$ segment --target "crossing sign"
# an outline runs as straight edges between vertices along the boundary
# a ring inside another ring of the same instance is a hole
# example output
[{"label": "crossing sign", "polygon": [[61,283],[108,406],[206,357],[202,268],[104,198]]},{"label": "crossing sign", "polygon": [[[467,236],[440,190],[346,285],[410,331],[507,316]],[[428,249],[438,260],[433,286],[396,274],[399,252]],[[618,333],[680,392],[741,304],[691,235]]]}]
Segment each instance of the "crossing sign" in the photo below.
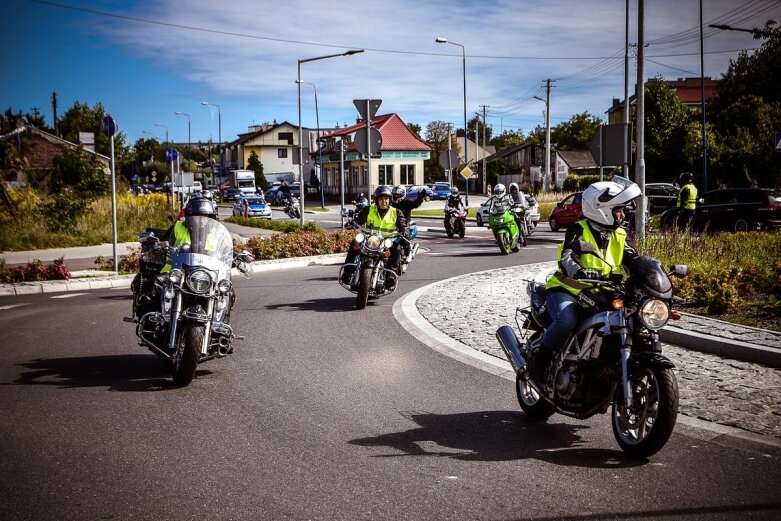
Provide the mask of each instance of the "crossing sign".
[{"label": "crossing sign", "polygon": [[778,132],[775,132],[775,137],[774,141],[775,147],[774,147],[776,152],[781,152],[781,132],[776,131]]}]

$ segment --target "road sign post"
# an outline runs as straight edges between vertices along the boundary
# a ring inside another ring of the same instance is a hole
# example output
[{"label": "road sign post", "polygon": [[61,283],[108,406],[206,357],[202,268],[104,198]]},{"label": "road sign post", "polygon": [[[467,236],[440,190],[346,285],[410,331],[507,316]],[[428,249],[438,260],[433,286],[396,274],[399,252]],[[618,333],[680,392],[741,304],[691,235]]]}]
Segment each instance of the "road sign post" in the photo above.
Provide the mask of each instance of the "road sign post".
[{"label": "road sign post", "polygon": [[117,244],[118,240],[117,225],[116,181],[115,172],[115,163],[114,136],[116,129],[116,125],[111,115],[106,115],[103,120],[103,131],[106,136],[110,138],[111,180],[112,204],[112,226],[114,271],[118,274],[118,265]]},{"label": "road sign post", "polygon": [[[366,127],[356,132],[355,141],[356,147],[360,153],[365,153],[367,157],[367,177],[369,180],[369,189],[371,186],[371,158],[372,150],[375,149],[379,152],[382,142],[382,137],[379,131],[371,126],[371,120],[374,116],[382,103],[382,100],[374,100],[367,99],[363,100],[353,100],[354,105],[358,111],[362,119],[366,120]],[[360,150],[365,142],[365,151]]]}]

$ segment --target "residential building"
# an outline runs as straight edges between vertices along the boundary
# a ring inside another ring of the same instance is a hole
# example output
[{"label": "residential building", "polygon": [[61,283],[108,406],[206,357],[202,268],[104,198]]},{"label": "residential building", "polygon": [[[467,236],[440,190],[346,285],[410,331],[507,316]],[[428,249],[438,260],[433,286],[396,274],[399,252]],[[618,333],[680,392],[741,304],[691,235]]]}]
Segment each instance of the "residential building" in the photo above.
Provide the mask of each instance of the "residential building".
[{"label": "residential building", "polygon": [[340,143],[345,142],[344,161],[345,192],[350,198],[360,193],[370,194],[379,185],[421,185],[424,181],[424,163],[430,156],[432,148],[429,144],[415,135],[396,113],[376,116],[371,120],[371,126],[377,129],[382,137],[382,144],[378,154],[372,154],[371,163],[371,173],[367,169],[367,158],[356,149],[355,134],[367,124],[359,119],[354,125],[334,130],[324,136],[323,156],[324,188],[325,194],[336,196],[341,193],[340,158]]},{"label": "residential building", "polygon": [[486,160],[491,161],[503,159],[510,166],[510,173],[499,176],[498,182],[507,185],[513,182],[517,183],[525,190],[536,192],[543,188],[543,183],[549,188],[562,189],[564,181],[569,174],[581,174],[598,172],[598,168],[589,151],[562,151],[553,146],[551,148],[551,164],[552,176],[545,181],[542,180],[545,161],[545,145],[528,143],[505,149],[491,156]]},{"label": "residential building", "polygon": [[[662,80],[666,84],[675,91],[679,99],[684,106],[698,113],[700,112],[702,104],[702,87],[699,77],[688,77],[675,80]],[[616,98],[613,98],[612,105],[606,112],[609,124],[618,124],[623,123],[624,111],[624,102]],[[718,80],[714,80],[709,77],[703,77],[705,99],[714,98],[717,94]],[[635,112],[636,97],[633,93],[629,99],[631,114]],[[652,82],[661,80],[653,78],[646,81],[646,85]]]}]

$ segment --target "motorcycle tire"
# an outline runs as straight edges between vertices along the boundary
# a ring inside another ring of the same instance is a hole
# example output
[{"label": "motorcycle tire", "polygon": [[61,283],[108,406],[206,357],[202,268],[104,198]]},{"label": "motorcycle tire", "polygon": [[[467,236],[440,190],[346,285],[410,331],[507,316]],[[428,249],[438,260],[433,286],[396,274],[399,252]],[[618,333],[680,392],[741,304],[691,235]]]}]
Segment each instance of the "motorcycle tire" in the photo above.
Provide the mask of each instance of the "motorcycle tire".
[{"label": "motorcycle tire", "polygon": [[536,390],[523,379],[520,375],[516,375],[516,394],[521,408],[529,419],[537,421],[545,421],[556,412],[554,405],[540,397]]},{"label": "motorcycle tire", "polygon": [[503,232],[498,235],[497,239],[498,245],[499,243],[500,250],[503,255],[508,255],[510,252],[510,243],[511,241],[509,235],[505,232]]},{"label": "motorcycle tire", "polygon": [[465,226],[463,222],[459,221],[457,224],[456,229],[457,227],[457,232],[460,238],[464,238],[465,234]]},{"label": "motorcycle tire", "polygon": [[371,281],[372,268],[366,267],[361,270],[356,300],[356,309],[360,310],[365,308],[368,300],[369,292]]},{"label": "motorcycle tire", "polygon": [[194,379],[200,356],[201,347],[203,343],[205,332],[205,326],[191,323],[184,323],[182,326],[181,334],[177,351],[172,361],[172,373],[174,384],[180,387],[186,386]]},{"label": "motorcycle tire", "polygon": [[527,246],[527,236],[528,234],[525,223],[522,223],[519,230],[520,237],[519,238],[520,243],[523,247]]},{"label": "motorcycle tire", "polygon": [[672,369],[667,367],[641,367],[632,371],[630,384],[633,396],[633,406],[628,411],[623,404],[623,387],[619,386],[614,397],[611,416],[614,435],[620,447],[629,457],[644,459],[656,453],[665,445],[672,433],[677,419],[679,396],[677,381]]},{"label": "motorcycle tire", "polygon": [[446,231],[448,238],[453,238],[454,236],[454,231],[451,229],[447,229]]}]

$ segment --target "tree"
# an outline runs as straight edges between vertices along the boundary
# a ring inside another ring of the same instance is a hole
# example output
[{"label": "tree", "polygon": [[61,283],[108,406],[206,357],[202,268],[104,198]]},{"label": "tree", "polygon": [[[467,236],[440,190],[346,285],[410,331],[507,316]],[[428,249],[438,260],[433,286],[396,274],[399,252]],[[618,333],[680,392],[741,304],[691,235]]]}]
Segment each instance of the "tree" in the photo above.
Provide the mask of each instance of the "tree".
[{"label": "tree", "polygon": [[551,129],[551,143],[555,143],[557,148],[563,150],[587,150],[590,142],[594,134],[602,123],[601,119],[594,116],[587,112],[575,115],[568,121],[560,123]]},{"label": "tree", "polygon": [[[451,125],[443,121],[433,121],[426,126],[425,139],[432,147],[431,157],[425,162],[426,179],[445,179],[445,172],[439,163],[439,158],[440,154],[448,149],[448,141],[451,130]],[[451,140],[451,148],[460,154],[460,147],[455,140]]]},{"label": "tree", "polygon": [[[699,171],[700,167],[694,168],[701,155],[701,145],[694,149],[694,156],[690,146],[687,152],[683,143],[691,143],[694,137],[690,133],[694,128],[687,128],[688,123],[697,120],[697,114],[684,107],[675,92],[660,76],[646,83],[645,92],[645,147],[646,181],[668,182],[683,171]],[[633,119],[636,125],[636,117],[633,113]],[[697,133],[701,136],[701,130]]]},{"label": "tree", "polygon": [[420,125],[413,123],[408,123],[407,125],[410,130],[418,137],[420,138],[421,136],[421,131],[422,129]]},{"label": "tree", "polygon": [[268,183],[265,177],[264,172],[264,168],[255,150],[250,151],[250,156],[247,163],[247,168],[255,173],[255,179],[256,185],[260,190],[265,191],[268,187]]},{"label": "tree", "polygon": [[[475,115],[472,119],[468,121],[469,134],[469,139],[476,141],[483,142],[483,126],[482,117]],[[485,125],[485,136],[486,142],[490,142],[492,138],[492,134],[493,130],[490,125]],[[475,129],[477,129],[478,135],[475,135]]]},{"label": "tree", "polygon": [[492,138],[489,142],[489,144],[495,147],[497,151],[524,144],[525,140],[522,130],[513,131],[511,130],[505,130],[498,136]]},{"label": "tree", "polygon": [[[90,132],[94,134],[95,151],[105,156],[110,156],[110,138],[103,133],[103,119],[107,114],[101,103],[96,103],[94,108],[90,108],[88,104],[76,101],[63,115],[58,121],[58,128],[63,138],[74,143],[79,143],[79,132]],[[122,131],[117,131],[114,136],[115,156],[127,154],[126,136]]]},{"label": "tree", "polygon": [[73,188],[82,198],[89,199],[108,193],[108,179],[99,162],[86,154],[80,145],[76,150],[66,146],[60,155],[54,158],[53,164],[55,173],[52,183],[52,188],[55,193],[60,192],[65,188]]}]

